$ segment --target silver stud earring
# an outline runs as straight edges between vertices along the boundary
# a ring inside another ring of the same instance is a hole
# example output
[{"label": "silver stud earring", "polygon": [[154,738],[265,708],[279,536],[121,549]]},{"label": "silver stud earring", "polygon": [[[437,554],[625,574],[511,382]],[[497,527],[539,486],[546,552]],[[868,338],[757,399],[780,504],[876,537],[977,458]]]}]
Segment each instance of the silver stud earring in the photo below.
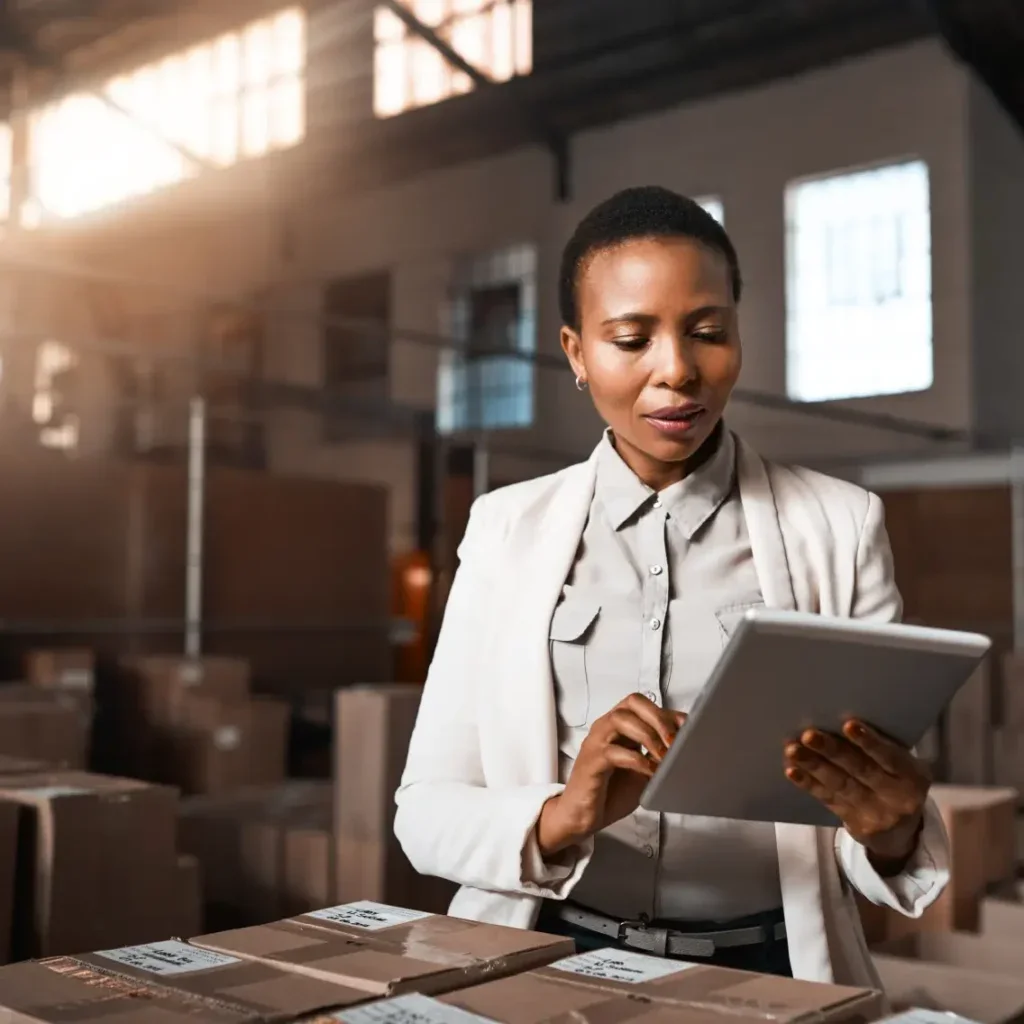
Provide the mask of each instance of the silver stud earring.
[{"label": "silver stud earring", "polygon": [[587,388],[587,382],[580,376],[575,377],[575,383],[577,390],[581,391],[585,391]]}]

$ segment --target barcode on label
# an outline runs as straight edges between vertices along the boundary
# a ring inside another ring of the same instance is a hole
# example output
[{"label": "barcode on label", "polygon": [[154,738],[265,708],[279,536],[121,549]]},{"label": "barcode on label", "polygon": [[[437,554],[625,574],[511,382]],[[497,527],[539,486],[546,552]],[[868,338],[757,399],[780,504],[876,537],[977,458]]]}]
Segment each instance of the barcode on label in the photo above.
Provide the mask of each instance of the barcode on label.
[{"label": "barcode on label", "polygon": [[149,944],[102,951],[95,954],[120,964],[158,975],[178,974],[204,970],[222,966],[241,963],[240,959],[208,950],[195,947],[183,942],[170,940]]},{"label": "barcode on label", "polygon": [[340,1011],[334,1014],[333,1018],[346,1024],[493,1024],[490,1020],[453,1006],[446,1005],[426,996],[413,994],[360,1007]]},{"label": "barcode on label", "polygon": [[586,953],[557,962],[552,965],[555,969],[582,977],[637,984],[662,978],[691,969],[695,964],[648,956],[624,950],[606,949]]},{"label": "barcode on label", "polygon": [[369,901],[362,901],[312,912],[307,916],[317,919],[325,920],[366,930],[376,930],[393,927],[433,916],[427,913],[384,905]]}]

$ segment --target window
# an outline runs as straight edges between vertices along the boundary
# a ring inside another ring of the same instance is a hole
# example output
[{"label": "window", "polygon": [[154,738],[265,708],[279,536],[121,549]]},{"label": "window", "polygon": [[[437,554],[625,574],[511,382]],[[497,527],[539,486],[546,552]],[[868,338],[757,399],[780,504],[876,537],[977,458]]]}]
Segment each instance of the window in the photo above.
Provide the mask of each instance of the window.
[{"label": "window", "polygon": [[536,255],[533,247],[524,245],[463,261],[457,268],[448,326],[458,348],[445,353],[440,370],[438,401],[438,429],[444,432],[522,427],[532,425],[534,412],[534,367],[532,356],[536,349]]},{"label": "window", "polygon": [[45,447],[63,450],[72,450],[77,447],[79,436],[79,417],[75,409],[74,399],[78,362],[77,355],[68,346],[56,341],[45,341],[38,347],[36,358],[35,381],[32,409],[32,419],[39,429],[39,442]]},{"label": "window", "polygon": [[108,81],[99,95],[78,92],[41,109],[31,119],[29,142],[33,203],[32,219],[68,218],[94,211],[193,177],[199,165],[188,156],[223,167],[297,144],[305,134],[305,13],[296,7]]},{"label": "window", "polygon": [[0,122],[0,223],[8,221],[11,211],[11,182],[13,166],[13,148],[12,132],[9,124]]},{"label": "window", "polygon": [[[532,0],[403,0],[412,15],[443,39],[472,66],[494,81],[503,82],[532,70]],[[429,105],[471,90],[474,85],[469,76],[451,66],[435,48],[415,34],[388,8],[378,7],[375,14],[374,110],[378,117],[389,117],[417,107]]]},{"label": "window", "polygon": [[786,193],[787,241],[787,389],[790,397],[801,401],[823,401],[914,392],[928,389],[933,381],[929,175],[925,163],[914,161],[791,184]]},{"label": "window", "polygon": [[719,198],[706,196],[694,198],[696,202],[719,223],[724,225],[724,207],[722,202]]}]

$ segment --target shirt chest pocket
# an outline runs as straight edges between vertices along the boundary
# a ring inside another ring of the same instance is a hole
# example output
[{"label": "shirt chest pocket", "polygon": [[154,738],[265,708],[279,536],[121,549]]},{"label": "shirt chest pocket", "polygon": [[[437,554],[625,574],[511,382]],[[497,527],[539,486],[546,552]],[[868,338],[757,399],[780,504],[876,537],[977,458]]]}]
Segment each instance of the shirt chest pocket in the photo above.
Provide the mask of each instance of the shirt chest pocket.
[{"label": "shirt chest pocket", "polygon": [[600,603],[578,596],[571,596],[561,602],[553,613],[550,629],[550,655],[555,684],[558,714],[564,724],[572,728],[582,727],[588,720],[590,705],[587,658],[588,643],[601,610]]}]

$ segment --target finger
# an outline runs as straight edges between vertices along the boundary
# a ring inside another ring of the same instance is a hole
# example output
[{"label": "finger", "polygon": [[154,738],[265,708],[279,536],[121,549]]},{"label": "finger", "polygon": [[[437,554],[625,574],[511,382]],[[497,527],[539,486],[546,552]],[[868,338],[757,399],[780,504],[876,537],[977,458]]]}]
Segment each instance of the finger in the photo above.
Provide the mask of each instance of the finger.
[{"label": "finger", "polygon": [[884,736],[866,724],[857,720],[852,720],[844,723],[843,734],[851,743],[855,745],[870,759],[891,775],[901,776],[918,769],[916,759],[906,748]]},{"label": "finger", "polygon": [[656,768],[652,761],[637,750],[632,750],[617,744],[611,744],[604,749],[604,755],[607,764],[612,767],[650,778],[655,774]]},{"label": "finger", "polygon": [[662,708],[640,694],[634,693],[618,706],[631,712],[655,730],[661,738],[666,749],[672,742],[678,729],[676,713]]},{"label": "finger", "polygon": [[866,808],[877,802],[876,798],[872,790],[838,766],[804,747],[798,744],[792,744],[786,749],[787,766],[795,767],[812,778],[827,790],[832,799],[855,808]]},{"label": "finger", "polygon": [[890,785],[895,780],[879,764],[868,756],[864,751],[844,737],[827,734],[819,730],[810,729],[805,731],[801,738],[802,744],[823,759],[830,762],[870,789],[880,791]]},{"label": "finger", "polygon": [[614,743],[617,739],[625,739],[639,747],[643,747],[659,760],[667,753],[668,745],[654,728],[631,711],[621,707],[612,711],[608,718],[610,731],[606,738],[610,742]]},{"label": "finger", "polygon": [[785,771],[787,779],[793,784],[815,798],[835,814],[842,819],[846,809],[840,802],[836,801],[834,797],[823,784],[796,766],[788,766]]}]

